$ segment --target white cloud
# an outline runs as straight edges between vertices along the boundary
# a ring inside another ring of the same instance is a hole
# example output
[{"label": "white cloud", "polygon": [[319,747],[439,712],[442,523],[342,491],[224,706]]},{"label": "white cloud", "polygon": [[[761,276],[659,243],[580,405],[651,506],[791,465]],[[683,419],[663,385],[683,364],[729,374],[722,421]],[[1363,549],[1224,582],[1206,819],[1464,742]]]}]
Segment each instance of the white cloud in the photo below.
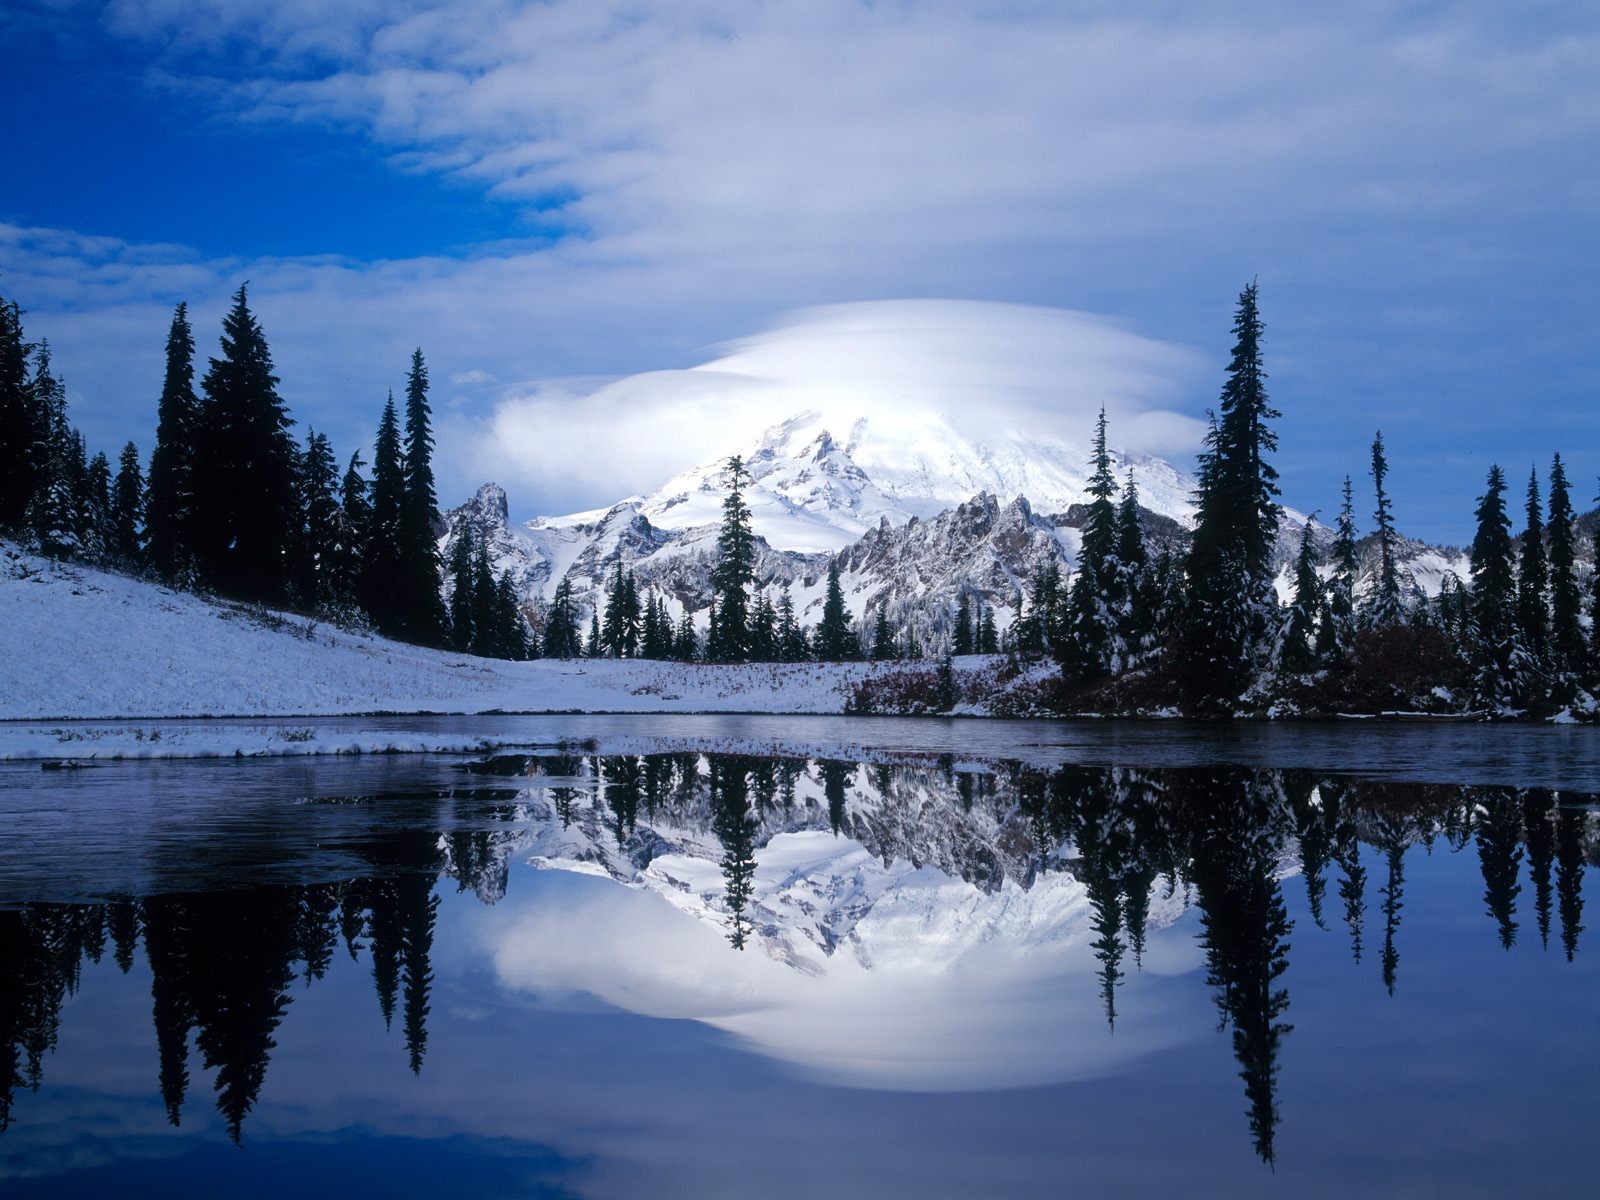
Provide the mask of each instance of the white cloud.
[{"label": "white cloud", "polygon": [[717,359],[686,370],[646,372],[590,388],[562,380],[503,397],[485,423],[455,427],[453,452],[511,488],[536,495],[588,495],[604,501],[654,489],[679,470],[750,445],[766,427],[801,413],[817,412],[841,442],[862,418],[905,447],[944,422],[981,443],[1013,431],[1080,440],[1087,436],[1100,405],[1105,405],[1118,449],[1182,458],[1198,446],[1202,423],[1167,406],[1190,398],[1201,360],[1192,351],[1146,338],[1093,314],[998,303],[919,300],[836,305],[799,312],[772,330],[728,344]]}]

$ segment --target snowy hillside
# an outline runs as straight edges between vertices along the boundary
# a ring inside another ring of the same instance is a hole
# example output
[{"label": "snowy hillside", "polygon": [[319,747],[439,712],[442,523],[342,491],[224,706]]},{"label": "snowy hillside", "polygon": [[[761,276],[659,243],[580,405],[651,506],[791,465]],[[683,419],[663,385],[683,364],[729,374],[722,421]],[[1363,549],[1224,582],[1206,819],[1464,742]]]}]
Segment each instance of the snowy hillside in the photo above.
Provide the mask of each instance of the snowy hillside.
[{"label": "snowy hillside", "polygon": [[95,568],[51,563],[0,541],[0,628],[7,630],[8,653],[0,657],[0,720],[98,717],[517,711],[838,713],[851,683],[875,671],[869,663],[721,666],[610,660],[507,662],[423,649],[259,608],[220,603]]}]

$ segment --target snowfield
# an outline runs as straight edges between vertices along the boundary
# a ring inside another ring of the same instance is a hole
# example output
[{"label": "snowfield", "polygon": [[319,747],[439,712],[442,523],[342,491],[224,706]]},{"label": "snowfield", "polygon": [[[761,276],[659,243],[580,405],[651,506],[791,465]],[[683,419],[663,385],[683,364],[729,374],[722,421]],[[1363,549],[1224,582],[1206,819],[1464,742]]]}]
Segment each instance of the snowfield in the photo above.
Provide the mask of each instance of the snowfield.
[{"label": "snowfield", "polygon": [[851,684],[895,666],[859,663],[720,666],[644,661],[583,660],[512,663],[414,647],[268,610],[216,602],[106,571],[48,561],[0,542],[0,719],[16,721],[143,717],[356,715],[377,713],[596,712],[842,713]]}]

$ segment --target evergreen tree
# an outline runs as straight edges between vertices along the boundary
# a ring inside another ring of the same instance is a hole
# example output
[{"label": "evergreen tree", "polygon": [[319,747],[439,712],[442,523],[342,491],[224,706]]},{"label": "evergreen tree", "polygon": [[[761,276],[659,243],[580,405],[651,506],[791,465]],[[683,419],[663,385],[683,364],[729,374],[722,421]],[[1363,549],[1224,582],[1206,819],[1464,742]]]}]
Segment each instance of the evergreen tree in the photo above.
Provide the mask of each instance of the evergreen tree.
[{"label": "evergreen tree", "polygon": [[1056,652],[1067,674],[1083,681],[1103,678],[1119,667],[1122,659],[1117,616],[1121,606],[1121,570],[1116,558],[1118,535],[1117,511],[1113,499],[1117,491],[1107,444],[1107,423],[1103,406],[1098,416],[1091,458],[1092,471],[1088,488],[1090,500],[1075,571],[1067,598],[1066,629]]},{"label": "evergreen tree", "polygon": [[774,662],[780,660],[776,624],[776,615],[769,597],[765,591],[757,592],[751,608],[747,641],[750,661],[759,662]]},{"label": "evergreen tree", "polygon": [[525,619],[522,613],[521,602],[509,571],[505,570],[493,585],[493,600],[497,629],[496,646],[497,656],[513,661],[524,661],[534,656]]},{"label": "evergreen tree", "polygon": [[468,521],[462,520],[453,543],[449,564],[449,570],[452,586],[449,609],[452,647],[458,651],[469,652],[476,641],[473,620],[474,615],[475,563],[472,529]]},{"label": "evergreen tree", "polygon": [[1233,326],[1236,340],[1220,400],[1220,416],[1214,419],[1200,463],[1196,526],[1187,563],[1188,594],[1179,640],[1182,679],[1188,707],[1203,712],[1229,712],[1252,684],[1255,667],[1279,620],[1270,560],[1279,515],[1277,473],[1266,458],[1278,445],[1269,422],[1279,415],[1268,403],[1261,353],[1262,326],[1258,313],[1256,284],[1242,291]]},{"label": "evergreen tree", "polygon": [[265,336],[248,304],[246,286],[241,286],[223,323],[220,358],[212,358],[202,385],[206,398],[200,409],[194,456],[195,469],[194,542],[203,578],[216,590],[245,599],[267,602],[282,602],[288,596],[288,550],[298,524],[296,497],[296,451],[288,432],[291,421],[276,386],[278,382]]},{"label": "evergreen tree", "polygon": [[52,373],[50,350],[46,340],[36,349],[32,385],[36,427],[33,442],[36,467],[26,520],[31,542],[46,557],[67,558],[84,552],[81,530],[81,488],[77,483],[80,446],[67,423],[65,386]]},{"label": "evergreen tree", "polygon": [[28,360],[33,347],[25,341],[21,308],[14,302],[0,298],[0,529],[18,530],[23,527],[35,489],[37,465],[35,395],[29,379]]},{"label": "evergreen tree", "polygon": [[804,631],[798,624],[789,585],[785,583],[781,590],[777,607],[777,625],[776,630],[779,662],[797,662],[805,660],[808,656]]},{"label": "evergreen tree", "polygon": [[140,528],[143,520],[144,486],[138,450],[134,443],[127,442],[119,458],[118,469],[112,490],[110,535],[107,550],[113,560],[125,566],[136,565],[142,556]]},{"label": "evergreen tree", "polygon": [[[112,519],[112,479],[109,461],[102,451],[96,454],[89,463],[82,482],[82,491],[77,504],[80,536],[86,555],[95,560],[103,560],[109,557],[113,538]],[[81,434],[75,436],[75,446],[82,446]]]},{"label": "evergreen tree", "polygon": [[1518,627],[1529,651],[1537,660],[1544,661],[1549,640],[1549,616],[1548,603],[1549,573],[1545,547],[1541,497],[1536,470],[1531,470],[1526,497],[1527,524],[1522,539],[1516,606]]},{"label": "evergreen tree", "polygon": [[483,657],[501,657],[501,628],[496,593],[496,582],[489,555],[488,538],[480,537],[475,539],[471,583],[471,618],[473,633],[470,652]]},{"label": "evergreen tree", "polygon": [[357,450],[352,454],[341,482],[339,540],[337,555],[337,579],[336,602],[342,606],[359,604],[364,552],[371,522],[371,511],[367,483],[361,472],[364,464]]},{"label": "evergreen tree", "polygon": [[420,347],[413,352],[406,390],[403,486],[398,523],[396,621],[398,631],[410,640],[429,645],[442,644],[445,619],[440,591],[440,566],[435,528],[439,518],[431,460],[433,446],[428,374]]},{"label": "evergreen tree", "polygon": [[298,554],[302,567],[297,586],[304,604],[323,610],[337,603],[342,590],[342,565],[340,559],[342,541],[343,515],[338,492],[337,463],[330,443],[324,435],[309,430],[307,446],[301,460],[299,483],[299,502],[303,522]]},{"label": "evergreen tree", "polygon": [[1396,549],[1397,537],[1393,523],[1391,505],[1385,486],[1388,467],[1382,435],[1380,430],[1375,436],[1371,449],[1371,473],[1374,479],[1376,499],[1375,519],[1379,553],[1379,568],[1370,602],[1369,618],[1374,625],[1380,627],[1398,623],[1403,617]]},{"label": "evergreen tree", "polygon": [[1343,485],[1340,513],[1336,523],[1333,550],[1333,573],[1328,591],[1332,633],[1338,655],[1348,653],[1353,627],[1354,602],[1358,565],[1351,479],[1346,475]]},{"label": "evergreen tree", "polygon": [[400,586],[401,565],[399,559],[400,525],[405,488],[405,470],[402,457],[398,417],[391,392],[385,403],[376,439],[371,498],[363,560],[361,596],[363,605],[380,631],[393,637],[404,633],[404,620],[397,603]]},{"label": "evergreen tree", "polygon": [[1126,654],[1133,654],[1149,649],[1153,641],[1153,607],[1148,578],[1149,564],[1140,517],[1136,484],[1130,470],[1118,510],[1116,562],[1121,574],[1118,591],[1122,600],[1122,610],[1119,615],[1118,634]]},{"label": "evergreen tree", "polygon": [[596,609],[591,615],[590,629],[584,651],[585,656],[591,658],[603,657],[604,651],[604,645],[601,634],[598,610]]},{"label": "evergreen tree", "polygon": [[982,614],[978,624],[976,639],[977,643],[977,652],[983,654],[997,654],[1000,650],[1000,643],[992,606],[982,604]]},{"label": "evergreen tree", "polygon": [[545,625],[544,652],[548,657],[566,659],[581,657],[581,651],[578,616],[572,594],[572,587],[569,579],[564,576],[556,586]]},{"label": "evergreen tree", "polygon": [[163,575],[174,578],[195,559],[194,524],[197,480],[196,441],[199,433],[200,403],[194,389],[194,341],[185,303],[179,303],[174,312],[167,339],[165,377],[159,401],[155,445],[151,455],[145,510],[147,550],[152,566]]},{"label": "evergreen tree", "polygon": [[893,630],[888,620],[886,603],[879,607],[874,627],[871,654],[872,661],[890,661],[899,657]]},{"label": "evergreen tree", "polygon": [[1060,565],[1052,559],[1035,574],[1031,582],[1025,615],[1019,622],[1017,634],[1019,652],[1030,655],[1041,655],[1051,652],[1054,642],[1052,635],[1056,622],[1055,617],[1060,603],[1061,583]]},{"label": "evergreen tree", "polygon": [[823,610],[815,644],[816,657],[821,661],[839,661],[855,658],[855,638],[845,606],[836,559],[830,559]]},{"label": "evergreen tree", "polygon": [[679,623],[674,637],[673,658],[683,662],[693,662],[699,659],[699,644],[692,617],[686,610]]},{"label": "evergreen tree", "polygon": [[741,457],[735,455],[728,460],[725,473],[728,490],[723,506],[723,521],[717,544],[717,562],[712,572],[711,581],[716,600],[715,620],[709,632],[708,657],[723,661],[740,662],[749,660],[749,630],[748,589],[753,582],[755,548],[750,511],[743,497],[743,489],[751,480]]},{"label": "evergreen tree", "polygon": [[1316,551],[1312,536],[1312,522],[1309,518],[1303,530],[1295,568],[1293,594],[1280,645],[1279,664],[1283,670],[1296,673],[1309,671],[1317,664],[1313,645],[1317,621],[1323,609],[1322,587],[1316,572]]},{"label": "evergreen tree", "polygon": [[607,593],[605,614],[601,627],[601,647],[607,656],[617,658],[624,657],[624,633],[626,598],[624,569],[620,557],[615,566],[612,584]]},{"label": "evergreen tree", "polygon": [[956,656],[969,655],[974,652],[974,633],[970,603],[966,591],[959,593],[954,621],[954,627],[951,639],[951,653]]},{"label": "evergreen tree", "polygon": [[1550,594],[1551,598],[1551,647],[1557,670],[1572,671],[1581,663],[1583,655],[1583,637],[1580,618],[1581,601],[1576,571],[1576,537],[1575,516],[1570,498],[1570,488],[1560,455],[1556,453],[1551,466],[1548,518]]},{"label": "evergreen tree", "polygon": [[1516,592],[1511,539],[1504,500],[1505,478],[1498,465],[1490,468],[1486,489],[1476,509],[1477,530],[1471,549],[1472,594],[1471,605],[1474,638],[1473,655],[1477,671],[1477,688],[1480,702],[1492,705],[1511,703],[1517,696],[1520,646],[1516,626]]}]

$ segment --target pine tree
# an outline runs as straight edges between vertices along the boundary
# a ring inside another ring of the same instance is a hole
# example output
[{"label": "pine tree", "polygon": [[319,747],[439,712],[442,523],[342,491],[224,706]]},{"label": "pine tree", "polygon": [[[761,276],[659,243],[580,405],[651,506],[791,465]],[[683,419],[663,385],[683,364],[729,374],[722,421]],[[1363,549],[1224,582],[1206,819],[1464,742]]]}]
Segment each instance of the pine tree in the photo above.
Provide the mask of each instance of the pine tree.
[{"label": "pine tree", "polygon": [[1051,633],[1054,623],[1053,618],[1058,606],[1061,584],[1060,565],[1052,559],[1032,577],[1026,608],[1026,615],[1019,620],[1017,633],[1018,649],[1021,653],[1033,656],[1043,655],[1052,649]]},{"label": "pine tree", "polygon": [[367,482],[362,474],[363,463],[359,450],[352,454],[341,482],[339,540],[336,563],[337,569],[336,602],[340,607],[360,604],[364,553],[370,533],[372,514]]},{"label": "pine tree", "polygon": [[598,610],[595,610],[591,615],[590,629],[584,651],[585,656],[591,658],[598,658],[604,656],[604,646],[601,634]]},{"label": "pine tree", "polygon": [[491,564],[487,537],[475,538],[472,570],[471,589],[472,653],[484,657],[499,657],[501,651],[500,636],[501,632],[496,594],[496,582]]},{"label": "pine tree", "polygon": [[23,527],[35,489],[38,467],[36,396],[29,379],[28,360],[34,348],[25,340],[20,306],[0,297],[0,529],[18,530]]},{"label": "pine tree", "polygon": [[528,630],[522,613],[520,599],[508,569],[502,572],[494,586],[493,594],[497,628],[497,656],[513,661],[525,661],[533,656]]},{"label": "pine tree", "polygon": [[1519,644],[1516,617],[1516,586],[1509,521],[1504,502],[1505,478],[1497,464],[1489,472],[1486,489],[1476,509],[1477,530],[1471,549],[1472,594],[1471,603],[1479,701],[1492,705],[1511,704],[1517,697]]},{"label": "pine tree", "polygon": [[808,655],[803,628],[798,624],[789,585],[785,583],[780,593],[777,608],[777,637],[779,662],[797,662],[805,660]]},{"label": "pine tree", "polygon": [[[86,556],[93,560],[102,561],[108,558],[113,537],[112,522],[112,479],[109,461],[104,453],[100,451],[90,460],[83,478],[77,504],[79,532]],[[82,447],[81,433],[75,436],[75,446]]]},{"label": "pine tree", "polygon": [[1548,518],[1550,593],[1551,597],[1551,646],[1556,667],[1562,671],[1574,671],[1583,659],[1583,637],[1580,620],[1581,600],[1576,572],[1576,537],[1575,516],[1570,498],[1570,488],[1560,455],[1556,453],[1551,466]]},{"label": "pine tree", "polygon": [[66,421],[66,387],[53,375],[48,341],[42,341],[36,349],[32,383],[36,428],[32,442],[37,467],[26,517],[31,544],[49,558],[67,558],[84,552],[81,534],[80,489],[76,484],[78,443]]},{"label": "pine tree", "polygon": [[1091,458],[1092,472],[1088,488],[1090,499],[1074,576],[1068,592],[1064,635],[1055,651],[1067,675],[1082,680],[1102,679],[1120,666],[1123,657],[1115,614],[1121,607],[1121,570],[1116,558],[1118,535],[1116,506],[1113,501],[1116,490],[1107,443],[1107,423],[1103,406],[1098,416]]},{"label": "pine tree", "polygon": [[1309,518],[1304,528],[1296,561],[1293,594],[1280,645],[1279,664],[1283,670],[1296,673],[1310,671],[1316,664],[1316,654],[1313,647],[1317,622],[1324,604],[1320,582],[1316,572],[1316,551],[1312,536],[1312,523]]},{"label": "pine tree", "polygon": [[1340,656],[1348,652],[1352,633],[1358,565],[1351,479],[1346,475],[1343,484],[1341,509],[1336,523],[1333,550],[1334,571],[1329,585],[1329,606],[1335,643]]},{"label": "pine tree", "polygon": [[830,558],[822,617],[817,633],[815,648],[817,658],[821,661],[840,661],[856,657],[855,639],[845,606],[836,560]]},{"label": "pine tree", "polygon": [[753,582],[755,548],[749,508],[743,497],[743,489],[751,480],[741,457],[735,455],[728,460],[725,472],[728,490],[723,506],[723,521],[717,544],[717,561],[710,580],[716,597],[715,621],[710,631],[708,657],[724,661],[741,662],[749,659],[748,633],[749,629],[748,590]]},{"label": "pine tree", "polygon": [[1368,615],[1372,624],[1379,627],[1398,623],[1403,617],[1396,549],[1397,537],[1393,523],[1391,505],[1385,486],[1388,467],[1382,435],[1380,430],[1375,436],[1371,449],[1371,473],[1375,483],[1376,505],[1375,518],[1379,552],[1379,564]]},{"label": "pine tree", "polygon": [[699,659],[699,644],[692,617],[686,610],[679,623],[674,637],[673,658],[683,662],[693,662]]},{"label": "pine tree", "polygon": [[370,510],[364,547],[361,596],[363,605],[381,633],[394,636],[404,631],[403,618],[396,605],[400,586],[399,533],[405,485],[405,470],[401,452],[398,418],[391,392],[385,404],[376,439]]},{"label": "pine tree", "polygon": [[1220,401],[1220,416],[1213,419],[1200,465],[1196,526],[1187,563],[1188,596],[1179,636],[1179,659],[1186,704],[1197,712],[1229,712],[1251,685],[1263,648],[1271,645],[1279,615],[1273,587],[1270,557],[1279,517],[1277,473],[1266,458],[1278,445],[1269,422],[1279,415],[1268,402],[1260,348],[1262,328],[1257,305],[1257,287],[1253,282],[1241,293],[1233,327],[1236,339]]},{"label": "pine tree", "polygon": [[624,657],[625,589],[625,581],[623,564],[620,559],[616,563],[612,583],[607,594],[604,618],[601,625],[601,644],[605,655],[615,658]]},{"label": "pine tree", "polygon": [[751,662],[774,662],[779,660],[778,640],[776,626],[776,615],[769,596],[764,590],[756,594],[750,613],[747,643]]},{"label": "pine tree", "polygon": [[321,610],[336,604],[342,588],[340,559],[343,519],[339,497],[336,459],[328,438],[314,431],[308,431],[308,441],[301,459],[299,482],[299,503],[303,524],[297,554],[301,567],[297,586],[303,603]]},{"label": "pine tree", "polygon": [[146,531],[148,554],[153,568],[169,578],[179,575],[195,558],[194,530],[197,478],[196,441],[199,431],[200,402],[194,391],[194,341],[185,303],[180,303],[174,312],[167,339],[165,377],[159,402],[155,445],[150,460],[146,502]]},{"label": "pine tree", "polygon": [[1153,643],[1153,606],[1148,577],[1149,564],[1140,517],[1136,484],[1130,470],[1118,511],[1116,561],[1121,574],[1119,589],[1123,608],[1119,616],[1118,633],[1126,654],[1136,654],[1150,648]]},{"label": "pine tree", "polygon": [[399,514],[397,556],[399,594],[396,599],[397,628],[407,639],[428,645],[442,645],[445,619],[440,590],[440,564],[434,528],[439,518],[431,460],[433,446],[428,374],[420,347],[413,352],[406,390],[405,423],[404,482]]},{"label": "pine tree", "polygon": [[292,422],[276,387],[278,381],[264,333],[249,307],[246,286],[241,286],[223,323],[220,358],[212,358],[202,386],[206,399],[200,408],[195,450],[194,544],[203,578],[216,590],[245,599],[267,602],[281,602],[288,597],[288,550],[298,522],[295,488],[296,452],[288,431]]},{"label": "pine tree", "polygon": [[886,603],[879,607],[874,627],[871,655],[872,661],[891,661],[899,656],[893,629],[888,620]]},{"label": "pine tree", "polygon": [[959,656],[972,654],[974,650],[974,634],[970,602],[967,594],[964,590],[958,597],[950,646],[952,655]]},{"label": "pine tree", "polygon": [[452,647],[458,651],[469,652],[475,641],[473,622],[474,608],[475,560],[471,525],[463,518],[456,533],[449,562],[449,570],[452,587],[449,609]]},{"label": "pine tree", "polygon": [[581,657],[581,651],[578,616],[572,594],[572,587],[569,579],[564,576],[556,586],[545,625],[544,652],[548,657],[566,659]]},{"label": "pine tree", "polygon": [[1541,497],[1536,470],[1531,470],[1526,497],[1527,524],[1522,537],[1516,608],[1518,626],[1529,652],[1539,661],[1545,660],[1549,639],[1549,616],[1548,603],[1549,573],[1545,547]]},{"label": "pine tree", "polygon": [[107,550],[113,560],[126,567],[135,566],[142,558],[141,535],[144,495],[144,487],[138,450],[134,443],[127,442],[119,458],[118,469],[112,490],[110,535]]},{"label": "pine tree", "polygon": [[976,638],[978,654],[997,654],[1000,650],[1000,642],[992,606],[983,605]]}]

